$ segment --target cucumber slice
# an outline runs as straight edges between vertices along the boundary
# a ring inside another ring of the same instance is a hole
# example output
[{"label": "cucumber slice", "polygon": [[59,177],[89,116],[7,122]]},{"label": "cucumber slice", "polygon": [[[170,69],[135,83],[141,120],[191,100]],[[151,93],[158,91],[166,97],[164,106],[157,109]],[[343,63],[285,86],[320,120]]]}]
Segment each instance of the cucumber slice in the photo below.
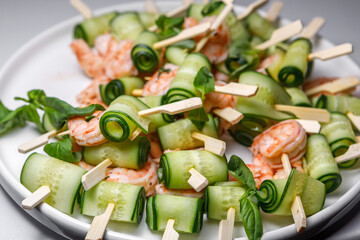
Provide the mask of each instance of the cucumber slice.
[{"label": "cucumber slice", "polygon": [[117,221],[133,223],[140,223],[143,213],[145,201],[145,192],[144,188],[139,186],[116,182],[102,181],[86,192],[85,189],[82,194],[81,209],[81,213],[88,216],[96,216],[104,213],[109,203],[115,203],[115,207],[110,219]]},{"label": "cucumber slice", "polygon": [[81,186],[81,177],[86,171],[75,165],[38,153],[34,153],[29,156],[25,162],[21,172],[20,181],[29,191],[34,192],[40,187],[45,185],[50,187],[51,193],[49,197],[44,200],[44,202],[50,205],[58,210],[67,214],[72,214],[77,195]]},{"label": "cucumber slice", "polygon": [[147,205],[147,217],[146,221],[150,230],[164,231],[166,227],[168,219],[175,219],[174,229],[179,232],[190,233],[195,233],[200,231],[202,227],[203,217],[203,200],[199,198],[181,197],[183,196],[164,195],[157,194],[153,197],[149,198]]},{"label": "cucumber slice", "polygon": [[198,3],[194,3],[190,5],[187,11],[187,17],[194,17],[199,23],[203,17],[202,13],[202,9],[203,9],[205,5],[203,4]]},{"label": "cucumber slice", "polygon": [[311,103],[307,96],[302,89],[295,87],[291,88],[284,88],[291,97],[292,104],[295,106],[312,107]]},{"label": "cucumber slice", "polygon": [[148,28],[154,25],[156,20],[159,16],[159,14],[146,12],[138,12],[138,15],[140,20],[142,24],[145,28]]},{"label": "cucumber slice", "polygon": [[83,155],[84,161],[91,165],[96,165],[100,164],[104,160],[109,158],[112,162],[112,166],[117,167],[135,169],[141,169],[145,164],[148,158],[150,150],[150,143],[148,139],[144,136],[138,136],[134,141],[127,140],[123,142],[118,143],[114,142],[108,142],[100,145],[88,147],[83,147]]},{"label": "cucumber slice", "polygon": [[185,50],[179,47],[178,47],[171,46],[167,48],[165,54],[166,59],[171,63],[175,64],[175,65],[179,66],[183,63],[185,59],[188,54]]},{"label": "cucumber slice", "polygon": [[247,17],[246,17],[245,21],[249,30],[252,35],[258,36],[265,40],[268,40],[271,36],[274,30],[275,30],[275,26],[257,13],[253,12]]},{"label": "cucumber slice", "polygon": [[139,35],[134,44],[131,54],[132,60],[136,68],[142,73],[150,73],[154,72],[157,68],[159,64],[160,50],[155,50],[152,46],[154,43],[159,41],[159,37],[154,32],[144,31]]},{"label": "cucumber slice", "polygon": [[135,41],[138,37],[145,29],[141,22],[137,13],[133,12],[122,12],[124,13],[119,13],[115,16],[112,19],[110,23],[111,28],[111,32],[117,41],[120,41],[126,39],[130,39]]},{"label": "cucumber slice", "polygon": [[360,115],[360,99],[352,96],[341,96],[325,95],[321,95],[320,97],[314,100],[316,108],[324,108],[330,111],[331,112],[338,112],[346,114],[348,112],[350,112],[356,115]]},{"label": "cucumber slice", "polygon": [[275,47],[277,48],[274,51],[274,52],[271,57],[270,56],[272,62],[271,63],[266,69],[267,74],[276,81],[280,81],[278,79],[278,75],[281,68],[281,65],[285,57],[286,52],[280,48]]}]

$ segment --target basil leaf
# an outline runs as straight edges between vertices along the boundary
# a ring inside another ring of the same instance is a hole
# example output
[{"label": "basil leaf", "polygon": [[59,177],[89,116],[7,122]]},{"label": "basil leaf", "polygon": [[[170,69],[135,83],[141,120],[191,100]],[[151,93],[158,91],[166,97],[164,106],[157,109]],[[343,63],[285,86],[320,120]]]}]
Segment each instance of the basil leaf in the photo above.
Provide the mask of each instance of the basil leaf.
[{"label": "basil leaf", "polygon": [[240,200],[240,216],[242,220],[246,234],[249,239],[250,240],[260,240],[262,235],[263,235],[263,230],[261,217],[258,206],[249,199],[248,198],[248,194],[244,194],[244,195]]},{"label": "basil leaf", "polygon": [[194,83],[195,88],[196,88],[201,92],[202,96],[202,100],[204,100],[205,96],[205,94],[209,93],[215,90],[215,80],[213,75],[204,65],[199,71],[196,76],[193,85]]},{"label": "basil leaf", "polygon": [[57,142],[50,143],[44,146],[44,151],[50,156],[68,162],[79,162],[81,159],[81,153],[79,152],[73,152],[73,148],[72,143],[69,137],[67,137],[62,140]]},{"label": "basil leaf", "polygon": [[198,129],[200,131],[202,130],[205,124],[205,122],[209,121],[208,115],[207,114],[204,108],[205,107],[201,107],[201,108],[194,109],[188,112],[187,118],[191,120],[192,122]]},{"label": "basil leaf", "polygon": [[249,168],[246,165],[241,158],[235,155],[232,155],[229,162],[228,163],[228,170],[231,175],[239,181],[245,184],[245,185],[251,189],[256,190],[256,186],[253,175]]},{"label": "basil leaf", "polygon": [[182,30],[182,26],[184,21],[184,18],[178,17],[168,17],[164,15],[162,15],[156,20],[156,24],[160,30],[161,30],[159,34],[158,33],[160,39],[163,39],[171,37],[176,35]]}]

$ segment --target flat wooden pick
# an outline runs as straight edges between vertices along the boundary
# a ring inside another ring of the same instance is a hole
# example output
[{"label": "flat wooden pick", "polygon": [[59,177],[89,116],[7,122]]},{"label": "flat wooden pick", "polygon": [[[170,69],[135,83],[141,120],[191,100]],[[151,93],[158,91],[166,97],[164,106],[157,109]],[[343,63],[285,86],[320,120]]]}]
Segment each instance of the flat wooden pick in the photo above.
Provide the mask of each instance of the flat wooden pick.
[{"label": "flat wooden pick", "polygon": [[153,108],[140,111],[138,113],[139,116],[144,117],[160,113],[166,113],[172,115],[192,110],[198,108],[202,107],[202,103],[201,98],[197,97],[196,97],[172,103]]},{"label": "flat wooden pick", "polygon": [[133,91],[132,89],[131,95],[137,97],[141,97],[143,94],[143,90],[141,89],[134,89]]},{"label": "flat wooden pick", "polygon": [[357,116],[352,113],[350,113],[350,112],[346,114],[347,116],[355,127],[356,127],[357,130],[360,131],[360,116]]},{"label": "flat wooden pick", "polygon": [[312,61],[315,59],[319,59],[325,61],[334,58],[349,54],[353,52],[353,48],[352,44],[348,43],[344,43],[344,44],[339,45],[329,49],[316,52],[312,53],[308,55],[308,61]]},{"label": "flat wooden pick", "polygon": [[155,3],[154,0],[145,0],[145,6],[146,12],[151,13],[159,13],[159,12]]},{"label": "flat wooden pick", "polygon": [[44,145],[48,143],[49,139],[56,136],[57,134],[56,130],[53,130],[40,136],[27,142],[23,144],[18,147],[18,151],[21,153],[26,153],[39,147]]},{"label": "flat wooden pick", "polygon": [[208,180],[200,173],[195,169],[193,168],[192,167],[189,171],[189,172],[191,175],[192,176],[188,179],[188,183],[192,186],[195,191],[199,192],[203,189],[208,185]]},{"label": "flat wooden pick", "polygon": [[[297,232],[300,232],[306,228],[306,217],[301,200],[300,196],[298,195],[297,194],[291,206],[291,210],[292,214],[297,230]],[[288,177],[290,173],[292,168],[287,154],[283,154],[281,157],[282,163],[283,164],[285,173],[286,173]]]},{"label": "flat wooden pick", "polygon": [[300,20],[298,20],[294,22],[283,27],[276,29],[273,33],[270,39],[262,43],[255,47],[256,49],[260,50],[264,50],[276,44],[286,40],[298,34],[302,31],[302,24]]},{"label": "flat wooden pick", "polygon": [[163,235],[162,240],[178,240],[179,238],[179,234],[175,231],[174,227],[175,221],[174,219],[169,219],[167,223],[167,225]]},{"label": "flat wooden pick", "polygon": [[327,92],[334,93],[334,94],[340,92],[353,88],[360,84],[358,77],[354,76],[348,76],[350,77],[346,77],[335,80],[336,81],[326,83],[312,88],[305,91],[305,94],[309,96],[325,91]]},{"label": "flat wooden pick", "polygon": [[92,12],[88,6],[80,0],[70,0],[71,5],[76,9],[77,9],[82,16],[87,19],[92,18]]},{"label": "flat wooden pick", "polygon": [[234,125],[241,121],[242,118],[244,117],[243,114],[234,109],[230,107],[227,107],[223,109],[214,109],[213,112],[215,114],[228,122],[232,125]]},{"label": "flat wooden pick", "polygon": [[233,238],[233,233],[235,218],[235,209],[232,207],[228,209],[227,215],[227,219],[225,220],[221,220],[219,226],[218,240],[232,240]]},{"label": "flat wooden pick", "polygon": [[285,105],[276,104],[273,109],[280,111],[289,112],[293,114],[297,117],[301,119],[310,120],[315,120],[321,122],[325,122],[325,123],[330,121],[330,113],[325,109],[314,108]]},{"label": "flat wooden pick", "polygon": [[207,151],[211,152],[220,156],[223,156],[225,152],[226,148],[226,144],[224,141],[205,135],[197,132],[193,132],[195,133],[192,133],[192,137],[203,142],[204,142],[204,149]]},{"label": "flat wooden pick", "polygon": [[322,27],[325,23],[325,19],[321,17],[315,17],[305,28],[303,32],[300,35],[300,37],[310,39],[312,39]]},{"label": "flat wooden pick", "polygon": [[315,134],[320,132],[321,126],[319,122],[314,120],[296,119],[295,120],[300,123],[307,133],[311,134]]},{"label": "flat wooden pick", "polygon": [[250,97],[255,96],[258,90],[258,86],[254,85],[243,84],[239,83],[232,82],[228,84],[223,86],[215,86],[215,92],[220,93],[232,95],[237,96],[246,97]]},{"label": "flat wooden pick", "polygon": [[233,4],[231,3],[226,3],[226,5],[225,7],[220,13],[212,24],[210,30],[215,32],[222,23],[226,17],[231,11],[233,8]]},{"label": "flat wooden pick", "polygon": [[356,143],[351,145],[350,146],[345,154],[342,155],[335,158],[336,163],[341,163],[350,160],[360,157],[360,143]]},{"label": "flat wooden pick", "polygon": [[275,1],[277,2],[273,2],[268,11],[266,16],[266,20],[270,22],[275,22],[277,20],[283,6],[283,3],[279,1]]},{"label": "flat wooden pick", "polygon": [[168,46],[177,42],[179,42],[188,39],[207,33],[210,30],[211,24],[212,23],[206,22],[184,30],[182,31],[177,35],[173,37],[154,43],[153,46],[154,49],[160,49],[160,48]]},{"label": "flat wooden pick", "polygon": [[254,2],[247,7],[247,9],[241,14],[237,16],[238,20],[241,20],[245,18],[249,15],[254,11],[265,4],[266,2],[267,4],[267,0],[259,0],[255,2]]},{"label": "flat wooden pick", "polygon": [[110,159],[106,159],[103,161],[95,167],[85,174],[83,175],[81,180],[82,182],[82,184],[85,190],[89,190],[90,189],[98,183],[105,178],[105,174],[106,168],[110,166],[112,163]]},{"label": "flat wooden pick", "polygon": [[132,141],[143,131],[139,128],[137,128],[132,134],[132,135],[128,138]]},{"label": "flat wooden pick", "polygon": [[90,227],[89,231],[86,236],[85,239],[88,240],[103,239],[104,234],[107,226],[115,207],[115,203],[109,203],[105,212],[105,213],[102,214],[95,217],[94,218]]},{"label": "flat wooden pick", "polygon": [[42,186],[39,188],[28,197],[22,201],[22,207],[27,210],[31,210],[32,209],[45,200],[51,193],[51,191],[49,187],[47,186]]}]

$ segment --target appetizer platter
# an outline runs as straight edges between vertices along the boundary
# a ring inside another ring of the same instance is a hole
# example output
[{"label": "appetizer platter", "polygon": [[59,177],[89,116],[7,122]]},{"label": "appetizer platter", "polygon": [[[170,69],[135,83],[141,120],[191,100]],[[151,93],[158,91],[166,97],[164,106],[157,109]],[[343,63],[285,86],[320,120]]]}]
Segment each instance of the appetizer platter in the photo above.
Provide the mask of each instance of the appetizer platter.
[{"label": "appetizer platter", "polygon": [[128,3],[93,12],[81,0],[71,0],[71,4],[83,15],[55,26],[29,42],[12,57],[0,72],[0,180],[6,191],[36,219],[60,234],[72,238],[100,239],[180,239],[257,239],[304,238],[323,228],[337,213],[357,202],[360,189],[360,166],[357,160],[360,156],[359,131],[360,100],[356,96],[360,68],[346,54],[353,52],[351,43],[335,45],[316,35],[326,21],[318,16],[308,23],[278,19],[281,3],[275,2],[267,13],[257,11],[267,0],[255,1],[247,7],[234,6],[232,1],[193,2],[151,1]]}]

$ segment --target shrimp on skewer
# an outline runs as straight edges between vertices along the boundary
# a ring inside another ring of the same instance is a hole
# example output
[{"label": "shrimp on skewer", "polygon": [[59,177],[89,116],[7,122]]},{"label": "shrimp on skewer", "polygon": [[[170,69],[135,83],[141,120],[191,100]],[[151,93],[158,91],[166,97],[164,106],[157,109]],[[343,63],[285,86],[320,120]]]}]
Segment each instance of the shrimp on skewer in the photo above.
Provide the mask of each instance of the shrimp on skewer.
[{"label": "shrimp on skewer", "polygon": [[[212,109],[217,108],[224,108],[228,107],[235,108],[236,100],[236,98],[234,96],[227,94],[218,93],[214,92],[210,92],[212,93],[206,94],[205,99],[203,104],[206,111],[206,112],[210,112]],[[226,83],[222,81],[217,81],[216,80],[215,85],[219,86],[223,86],[227,84]]]},{"label": "shrimp on skewer", "polygon": [[102,111],[98,111],[93,114],[94,118],[87,122],[85,118],[80,116],[69,119],[68,123],[68,127],[70,132],[70,136],[73,137],[76,143],[81,146],[92,146],[101,144],[106,142],[107,140],[102,134],[100,130],[99,123],[101,117],[104,112]]},{"label": "shrimp on skewer", "polygon": [[156,194],[161,194],[172,195],[188,197],[198,198],[202,198],[204,194],[204,190],[199,192],[197,192],[193,189],[181,190],[174,189],[172,190],[168,189],[162,184],[158,184],[155,186]]},{"label": "shrimp on skewer", "polygon": [[100,92],[100,88],[99,88],[101,84],[105,84],[109,83],[109,80],[105,79],[103,79],[95,78],[90,84],[89,86],[84,89],[81,93],[76,96],[76,98],[78,102],[81,106],[85,107],[92,104],[100,104],[106,106],[106,104],[102,101]]}]

